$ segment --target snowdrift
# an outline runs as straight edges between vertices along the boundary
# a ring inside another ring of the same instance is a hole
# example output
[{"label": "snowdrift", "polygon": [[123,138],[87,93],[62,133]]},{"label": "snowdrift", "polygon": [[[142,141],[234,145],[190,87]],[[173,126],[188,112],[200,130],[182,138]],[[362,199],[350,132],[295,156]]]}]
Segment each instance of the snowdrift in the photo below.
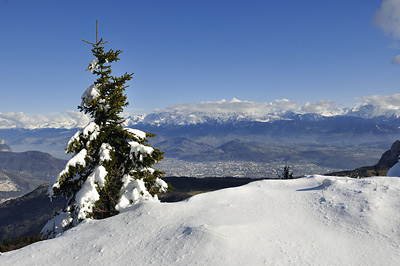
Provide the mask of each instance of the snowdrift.
[{"label": "snowdrift", "polygon": [[400,178],[390,177],[375,177],[364,179],[352,179],[340,177],[310,176],[305,178],[293,180],[269,180],[254,182],[244,186],[207,193],[195,196],[186,201],[175,203],[164,203],[148,202],[135,205],[116,216],[105,220],[84,222],[55,239],[43,241],[12,252],[0,254],[0,265],[261,265],[398,265],[400,258]]},{"label": "snowdrift", "polygon": [[387,175],[387,176],[396,177],[400,177],[400,162],[398,162],[388,170]]}]

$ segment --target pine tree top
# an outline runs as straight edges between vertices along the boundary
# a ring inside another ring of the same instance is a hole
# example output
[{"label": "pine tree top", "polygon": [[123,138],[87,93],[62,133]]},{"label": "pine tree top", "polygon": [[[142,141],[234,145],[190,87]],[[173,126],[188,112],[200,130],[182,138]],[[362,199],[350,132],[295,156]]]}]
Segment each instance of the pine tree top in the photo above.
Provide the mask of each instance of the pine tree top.
[{"label": "pine tree top", "polygon": [[126,73],[120,77],[112,76],[111,63],[119,60],[119,55],[123,52],[120,50],[110,50],[106,52],[103,45],[104,43],[101,38],[100,41],[92,45],[92,53],[95,57],[86,69],[98,76],[97,79],[92,86],[88,88],[82,98],[82,103],[78,108],[85,113],[90,115],[98,125],[104,125],[108,123],[116,124],[120,124],[125,120],[119,114],[123,112],[123,108],[128,105],[127,98],[123,92],[128,86],[124,83],[132,79],[133,73],[130,74]]}]

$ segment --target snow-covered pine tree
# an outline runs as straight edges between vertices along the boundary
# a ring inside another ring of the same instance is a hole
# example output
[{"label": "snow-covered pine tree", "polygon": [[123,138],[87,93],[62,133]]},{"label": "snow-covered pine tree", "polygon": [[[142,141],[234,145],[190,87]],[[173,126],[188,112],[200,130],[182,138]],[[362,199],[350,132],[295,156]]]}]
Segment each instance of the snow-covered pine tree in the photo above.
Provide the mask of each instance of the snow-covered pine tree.
[{"label": "snow-covered pine tree", "polygon": [[102,40],[93,44],[92,52],[95,58],[89,65],[88,69],[97,76],[97,80],[84,92],[79,110],[90,116],[92,121],[84,128],[76,133],[68,142],[66,152],[74,155],[69,161],[64,170],[56,177],[47,194],[51,197],[62,195],[68,199],[67,206],[48,222],[42,230],[42,238],[53,238],[87,218],[100,219],[112,216],[128,206],[144,200],[157,200],[157,193],[167,190],[167,185],[161,178],[164,173],[151,168],[154,164],[163,159],[163,153],[159,150],[151,147],[148,143],[148,138],[155,135],[124,127],[124,119],[121,115],[123,108],[128,105],[127,98],[123,91],[128,87],[125,83],[132,78],[133,73],[115,77],[111,75],[111,63],[119,60],[120,50],[105,52]]}]

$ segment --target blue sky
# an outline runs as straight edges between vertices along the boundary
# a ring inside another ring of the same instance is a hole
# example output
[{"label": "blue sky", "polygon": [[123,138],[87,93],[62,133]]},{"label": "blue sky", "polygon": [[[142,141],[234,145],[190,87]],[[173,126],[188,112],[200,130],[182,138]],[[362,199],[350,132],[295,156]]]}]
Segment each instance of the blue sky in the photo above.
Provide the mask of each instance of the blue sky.
[{"label": "blue sky", "polygon": [[99,19],[99,35],[109,42],[105,48],[123,50],[120,61],[113,66],[114,74],[136,72],[126,91],[130,105],[126,111],[133,114],[147,113],[176,104],[237,99],[258,102],[269,102],[283,98],[303,103],[324,100],[333,100],[341,106],[353,106],[357,97],[373,95],[392,95],[398,92],[400,81],[400,66],[391,63],[393,58],[400,53],[400,45],[395,34],[388,36],[373,22],[376,12],[381,7],[382,0],[278,0],[237,0],[104,1],[38,1],[0,0],[0,22],[2,61],[0,65],[1,81],[0,113],[21,112],[28,114],[47,114],[75,110],[85,89],[93,83],[95,77],[85,69],[92,58],[89,45],[81,40],[95,41],[95,20]]}]

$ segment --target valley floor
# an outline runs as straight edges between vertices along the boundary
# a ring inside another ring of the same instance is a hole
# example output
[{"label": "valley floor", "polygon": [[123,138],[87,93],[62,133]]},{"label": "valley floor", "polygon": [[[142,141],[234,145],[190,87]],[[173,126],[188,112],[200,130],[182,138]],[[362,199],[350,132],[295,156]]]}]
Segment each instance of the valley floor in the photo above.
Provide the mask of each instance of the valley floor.
[{"label": "valley floor", "polygon": [[182,176],[182,172],[186,176],[201,178],[208,177],[225,177],[248,178],[279,178],[285,166],[290,166],[291,169],[296,176],[301,176],[308,175],[312,173],[318,173],[322,174],[346,170],[345,168],[325,167],[319,166],[312,163],[303,162],[299,163],[287,162],[280,161],[276,162],[260,162],[238,161],[232,161],[190,162],[177,159],[166,158],[156,165],[169,176]]}]

